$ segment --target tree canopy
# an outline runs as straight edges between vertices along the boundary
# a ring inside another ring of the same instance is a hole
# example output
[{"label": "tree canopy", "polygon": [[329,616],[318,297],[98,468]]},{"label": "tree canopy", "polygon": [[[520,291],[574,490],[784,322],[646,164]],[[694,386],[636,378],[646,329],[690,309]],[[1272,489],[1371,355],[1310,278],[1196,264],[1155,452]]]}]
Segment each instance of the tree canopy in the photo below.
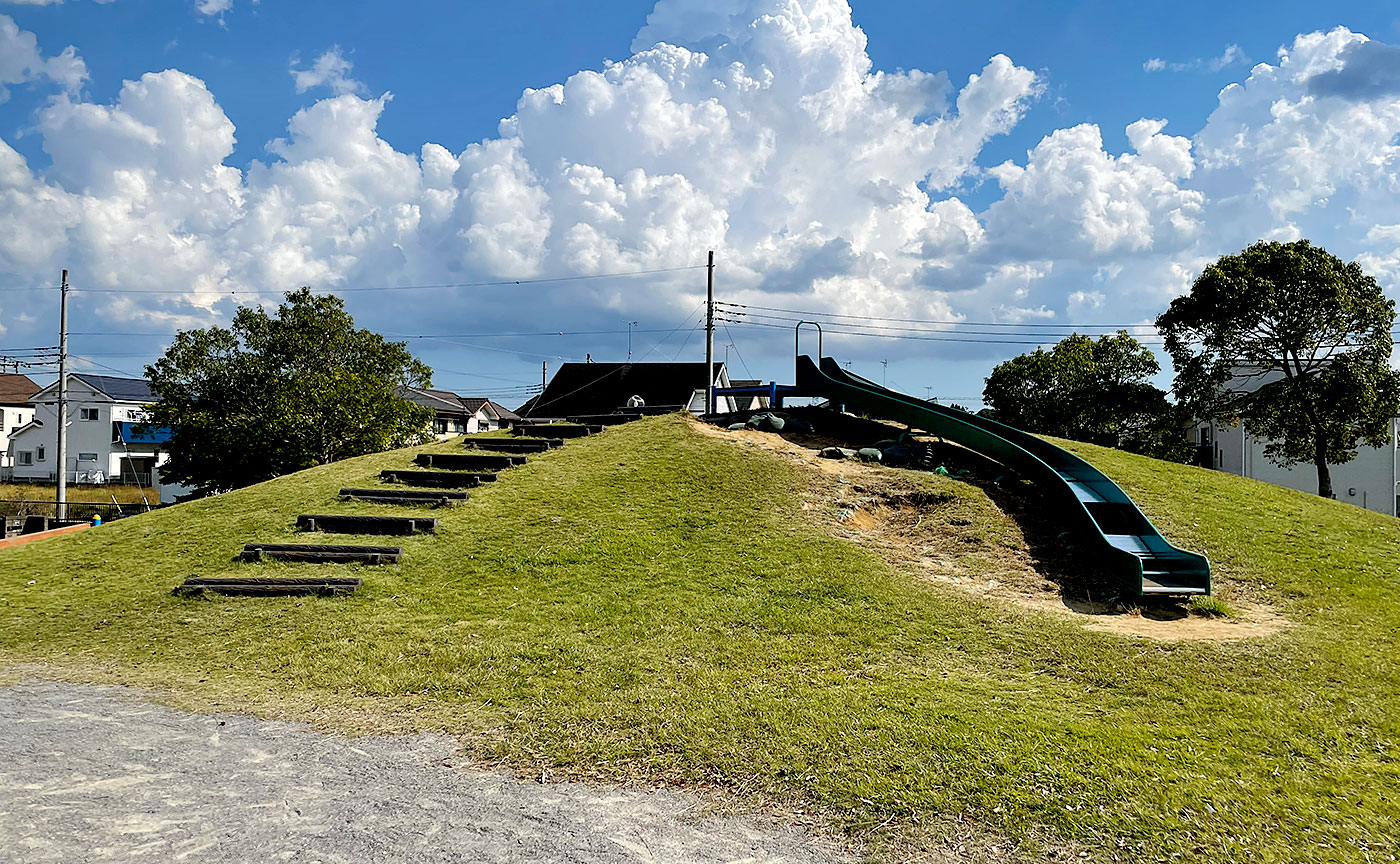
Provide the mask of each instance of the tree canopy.
[{"label": "tree canopy", "polygon": [[411,356],[405,345],[355,327],[338,297],[313,295],[308,287],[289,292],[273,316],[260,307],[239,309],[229,329],[215,327],[180,332],[164,355],[145,370],[157,402],[150,408],[150,426],[171,426],[170,461],[160,469],[167,481],[191,486],[199,495],[236,488],[323,463],[424,441],[433,413],[399,396],[400,386],[428,386],[432,370]]},{"label": "tree canopy", "polygon": [[1351,461],[1362,443],[1380,446],[1389,440],[1391,420],[1400,408],[1400,377],[1390,365],[1394,303],[1386,298],[1377,282],[1354,263],[1346,263],[1306,240],[1291,242],[1261,242],[1207,266],[1186,295],[1177,298],[1156,321],[1176,370],[1175,389],[1178,399],[1200,418],[1242,424],[1249,434],[1267,440],[1265,456],[1283,467],[1307,461],[1317,468],[1319,495],[1333,497],[1329,465]]},{"label": "tree canopy", "polygon": [[994,419],[1027,431],[1101,444],[1167,459],[1185,460],[1192,452],[1182,430],[1180,413],[1149,380],[1161,368],[1152,353],[1125,330],[1095,339],[1077,333],[1063,340],[1048,351],[1040,348],[997,365],[985,383],[984,398]]}]

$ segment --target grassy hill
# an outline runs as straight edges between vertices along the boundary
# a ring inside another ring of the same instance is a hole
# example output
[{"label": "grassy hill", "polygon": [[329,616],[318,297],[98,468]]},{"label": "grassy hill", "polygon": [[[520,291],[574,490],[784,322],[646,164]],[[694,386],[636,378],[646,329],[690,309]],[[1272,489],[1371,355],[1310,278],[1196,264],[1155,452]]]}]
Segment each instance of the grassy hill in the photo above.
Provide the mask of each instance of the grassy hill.
[{"label": "grassy hill", "polygon": [[[373,485],[379,469],[407,465],[414,450],[368,456],[0,553],[0,665],[71,679],[150,685],[179,705],[257,710],[349,730],[442,730],[460,736],[474,755],[529,773],[718,784],[745,801],[776,800],[883,844],[939,845],[955,830],[977,855],[1088,851],[1125,860],[1394,861],[1400,817],[1400,678],[1396,634],[1400,629],[1400,522],[1355,508],[1234,477],[1079,444],[1071,446],[1121,483],[1172,542],[1210,554],[1221,593],[1269,602],[1294,624],[1273,637],[1232,642],[1157,641],[1093,632],[1064,617],[985,600],[893,567],[876,550],[833,534],[830,497],[818,501],[810,470],[778,456],[696,432],[688,419],[667,416],[614,429],[517,467],[441,517],[439,534],[405,539],[402,565],[356,570],[367,580],[358,595],[337,599],[178,599],[169,590],[188,575],[299,573],[296,565],[237,564],[232,557],[247,540],[292,541],[298,512],[402,512],[334,501],[338,487]],[[956,510],[960,522],[1014,525],[977,487],[922,473],[906,481],[926,490],[930,520]]]}]

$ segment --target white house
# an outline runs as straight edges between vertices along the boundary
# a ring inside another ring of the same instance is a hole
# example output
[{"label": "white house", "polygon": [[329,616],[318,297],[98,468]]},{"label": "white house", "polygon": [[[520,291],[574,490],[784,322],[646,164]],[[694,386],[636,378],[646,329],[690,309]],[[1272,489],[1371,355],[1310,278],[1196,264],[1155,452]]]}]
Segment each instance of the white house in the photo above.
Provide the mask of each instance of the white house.
[{"label": "white house", "polygon": [[43,387],[33,396],[34,414],[30,422],[10,434],[9,454],[13,462],[11,472],[16,482],[56,483],[59,470],[64,470],[69,484],[125,483],[153,488],[165,503],[186,492],[183,487],[161,483],[159,467],[169,459],[165,445],[170,439],[169,429],[141,429],[147,417],[144,407],[154,400],[145,380],[70,372],[68,379],[66,465],[57,465],[58,382]]},{"label": "white house", "polygon": [[34,413],[33,397],[41,388],[24,374],[0,373],[0,480],[8,480],[13,458],[9,452],[9,438],[13,431],[26,425],[32,421]]},{"label": "white house", "polygon": [[[1280,467],[1264,455],[1264,448],[1270,441],[1249,435],[1240,425],[1200,422],[1195,427],[1195,442],[1206,456],[1203,464],[1216,469],[1316,495],[1318,489],[1316,467],[1310,463],[1299,463],[1287,468]],[[1355,460],[1342,464],[1329,464],[1334,494],[1337,500],[1393,516],[1400,515],[1397,458],[1400,445],[1400,419],[1391,419],[1389,441],[1380,447],[1360,446]],[[1249,392],[1280,379],[1283,374],[1277,370],[1239,369],[1230,386],[1234,391]]]},{"label": "white house", "polygon": [[473,434],[511,427],[519,420],[519,416],[486,398],[463,397],[450,391],[421,388],[402,388],[399,394],[413,403],[434,409],[432,432],[440,440],[467,434]]}]

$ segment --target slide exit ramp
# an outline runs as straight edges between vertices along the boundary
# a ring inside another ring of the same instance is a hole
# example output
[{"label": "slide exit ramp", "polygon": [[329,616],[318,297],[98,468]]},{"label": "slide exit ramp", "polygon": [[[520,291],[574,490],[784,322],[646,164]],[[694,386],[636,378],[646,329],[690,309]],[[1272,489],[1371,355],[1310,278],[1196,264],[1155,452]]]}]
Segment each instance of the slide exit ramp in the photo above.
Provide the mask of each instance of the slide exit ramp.
[{"label": "slide exit ramp", "polygon": [[844,370],[832,357],[821,358],[819,367],[806,355],[797,356],[797,388],[804,394],[824,397],[853,411],[906,424],[960,445],[1000,463],[1035,485],[1043,508],[1062,519],[1075,544],[1077,554],[1120,579],[1127,596],[1179,596],[1211,593],[1210,564],[1205,556],[1177,548],[1164,539],[1123,490],[1099,470],[1076,455],[1028,433],[964,411],[948,408],[889,390]]}]

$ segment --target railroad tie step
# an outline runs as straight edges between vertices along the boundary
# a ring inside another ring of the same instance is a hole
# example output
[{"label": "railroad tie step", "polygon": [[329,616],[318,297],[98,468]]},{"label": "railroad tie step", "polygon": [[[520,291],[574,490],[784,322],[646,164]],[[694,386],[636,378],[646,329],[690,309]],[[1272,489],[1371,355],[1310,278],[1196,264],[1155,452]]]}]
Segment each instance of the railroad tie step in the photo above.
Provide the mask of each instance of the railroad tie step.
[{"label": "railroad tie step", "polygon": [[299,530],[349,534],[405,535],[436,532],[437,518],[322,514],[302,514],[297,517],[296,523]]},{"label": "railroad tie step", "polygon": [[496,474],[491,472],[470,473],[445,471],[429,471],[406,469],[390,469],[381,471],[380,477],[382,481],[417,487],[462,489],[475,487],[486,482],[493,482],[496,478]]},{"label": "railroad tie step", "polygon": [[466,441],[464,446],[468,449],[508,453],[540,453],[561,447],[566,443],[563,439],[533,438],[493,438],[475,441],[470,440]]},{"label": "railroad tie step", "polygon": [[641,419],[643,415],[638,412],[625,412],[627,413],[581,415],[571,416],[566,418],[569,423],[581,425],[600,426],[610,426],[630,422]]},{"label": "railroad tie step", "polygon": [[430,468],[458,471],[496,471],[524,464],[529,460],[526,455],[497,453],[419,453],[414,460],[417,465]]},{"label": "railroad tie step", "polygon": [[513,431],[518,436],[545,438],[576,438],[598,433],[603,431],[604,426],[593,424],[551,424],[518,424]]},{"label": "railroad tie step", "polygon": [[450,507],[460,503],[464,499],[458,498],[432,497],[414,497],[410,498],[367,494],[342,495],[338,496],[338,500],[342,501],[364,503],[379,505],[389,505],[409,507],[422,507],[439,508]]},{"label": "railroad tie step", "polygon": [[186,596],[199,595],[206,591],[228,596],[289,596],[346,594],[354,591],[363,583],[359,577],[225,577],[189,577],[172,592],[177,595]]},{"label": "railroad tie step", "polygon": [[239,557],[250,562],[271,561],[310,563],[359,563],[373,565],[397,563],[402,559],[402,548],[391,546],[338,545],[324,544],[290,544],[248,543]]},{"label": "railroad tie step", "polygon": [[342,497],[375,497],[400,499],[408,501],[416,499],[422,499],[436,502],[441,500],[460,501],[467,500],[469,496],[468,492],[442,489],[409,489],[378,487],[372,488],[341,488],[338,494]]}]

